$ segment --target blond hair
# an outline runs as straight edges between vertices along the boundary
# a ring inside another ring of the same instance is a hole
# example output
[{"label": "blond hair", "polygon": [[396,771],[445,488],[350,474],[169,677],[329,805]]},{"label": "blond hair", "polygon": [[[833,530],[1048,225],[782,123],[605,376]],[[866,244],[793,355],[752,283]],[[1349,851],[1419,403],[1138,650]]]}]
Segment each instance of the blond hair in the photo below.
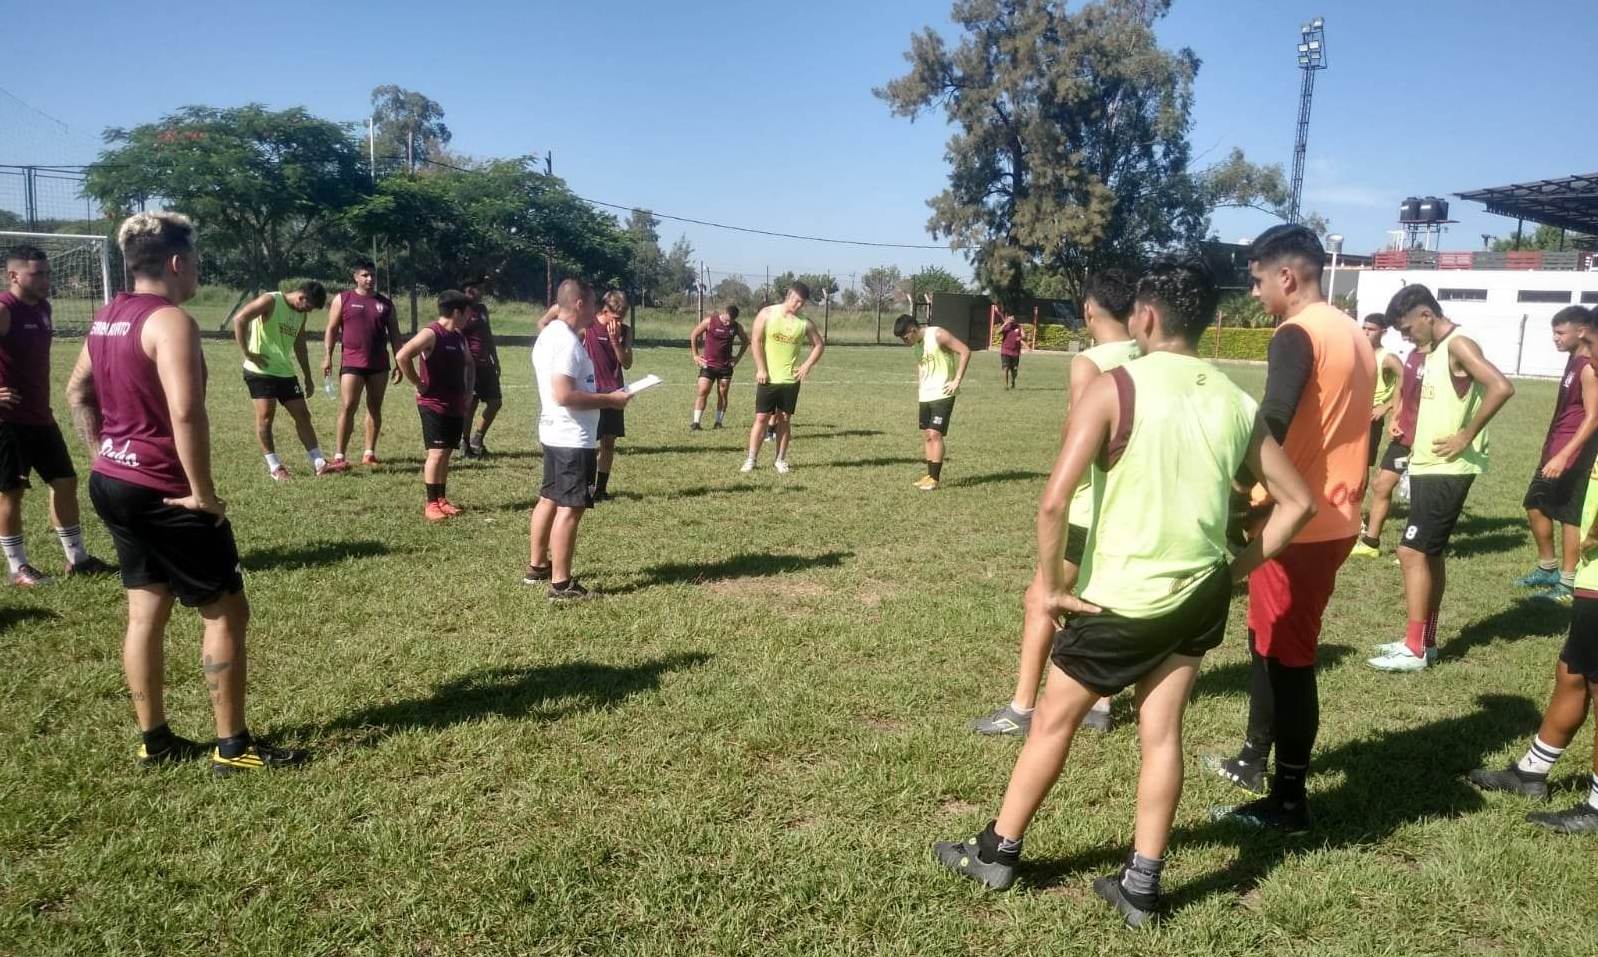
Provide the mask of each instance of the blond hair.
[{"label": "blond hair", "polygon": [[604,308],[613,315],[619,317],[624,315],[627,309],[628,301],[626,295],[618,290],[609,290],[603,297]]},{"label": "blond hair", "polygon": [[196,248],[197,228],[187,216],[172,212],[144,212],[129,217],[118,229],[117,240],[128,270],[134,274],[147,277],[159,277],[172,256],[189,254]]}]

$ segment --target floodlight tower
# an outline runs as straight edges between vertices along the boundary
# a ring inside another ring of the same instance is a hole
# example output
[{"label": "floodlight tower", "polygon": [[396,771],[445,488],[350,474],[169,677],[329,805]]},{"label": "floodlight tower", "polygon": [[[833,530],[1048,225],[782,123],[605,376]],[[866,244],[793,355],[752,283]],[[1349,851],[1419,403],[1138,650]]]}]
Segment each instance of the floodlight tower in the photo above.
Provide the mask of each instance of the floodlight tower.
[{"label": "floodlight tower", "polygon": [[1298,64],[1302,73],[1301,91],[1297,126],[1288,221],[1294,223],[1299,222],[1303,180],[1312,100],[1316,73],[1326,68],[1324,29],[1324,18],[1316,17],[1301,26],[1301,34],[1296,47]]}]

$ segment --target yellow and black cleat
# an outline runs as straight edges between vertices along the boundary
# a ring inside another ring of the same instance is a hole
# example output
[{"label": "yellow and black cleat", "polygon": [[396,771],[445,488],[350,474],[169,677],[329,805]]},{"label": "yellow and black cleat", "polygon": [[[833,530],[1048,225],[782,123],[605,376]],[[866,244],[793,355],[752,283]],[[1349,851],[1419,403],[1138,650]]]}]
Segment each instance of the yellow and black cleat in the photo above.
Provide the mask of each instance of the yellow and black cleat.
[{"label": "yellow and black cleat", "polygon": [[151,768],[198,760],[205,755],[205,747],[194,741],[174,735],[166,747],[153,752],[145,745],[141,743],[137,753],[137,762],[141,767]]},{"label": "yellow and black cleat", "polygon": [[276,748],[256,739],[250,743],[241,754],[233,757],[223,757],[218,748],[213,748],[211,755],[211,769],[214,775],[220,777],[274,768],[298,766],[308,761],[308,753],[304,750]]}]

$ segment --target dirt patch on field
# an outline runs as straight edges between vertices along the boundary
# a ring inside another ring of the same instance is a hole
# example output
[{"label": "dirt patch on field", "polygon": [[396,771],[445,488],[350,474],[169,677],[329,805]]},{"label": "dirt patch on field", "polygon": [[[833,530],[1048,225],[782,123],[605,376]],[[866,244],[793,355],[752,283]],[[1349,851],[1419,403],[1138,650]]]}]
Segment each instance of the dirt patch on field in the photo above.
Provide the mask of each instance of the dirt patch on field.
[{"label": "dirt patch on field", "polygon": [[702,586],[718,597],[745,599],[752,597],[766,597],[783,600],[800,600],[825,598],[831,594],[830,590],[819,583],[801,580],[788,580],[776,578],[755,579],[722,579],[706,582]]},{"label": "dirt patch on field", "polygon": [[943,801],[940,807],[941,812],[947,815],[967,815],[980,810],[977,805],[955,798],[948,798]]},{"label": "dirt patch on field", "polygon": [[902,732],[905,728],[905,723],[899,720],[880,716],[862,716],[861,720],[864,725],[874,731],[885,734]]}]

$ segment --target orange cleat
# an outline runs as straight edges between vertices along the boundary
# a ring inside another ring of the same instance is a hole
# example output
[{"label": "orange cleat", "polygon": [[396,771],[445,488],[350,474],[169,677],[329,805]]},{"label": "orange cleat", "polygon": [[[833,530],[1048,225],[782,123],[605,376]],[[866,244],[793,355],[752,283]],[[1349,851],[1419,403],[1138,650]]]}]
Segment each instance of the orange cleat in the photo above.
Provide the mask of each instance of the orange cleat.
[{"label": "orange cleat", "polygon": [[424,518],[430,522],[441,522],[446,520],[451,516],[449,512],[446,512],[439,501],[428,502],[424,510]]},{"label": "orange cleat", "polygon": [[439,506],[440,510],[444,512],[447,517],[454,517],[462,513],[462,509],[445,499],[440,499],[436,504]]}]

